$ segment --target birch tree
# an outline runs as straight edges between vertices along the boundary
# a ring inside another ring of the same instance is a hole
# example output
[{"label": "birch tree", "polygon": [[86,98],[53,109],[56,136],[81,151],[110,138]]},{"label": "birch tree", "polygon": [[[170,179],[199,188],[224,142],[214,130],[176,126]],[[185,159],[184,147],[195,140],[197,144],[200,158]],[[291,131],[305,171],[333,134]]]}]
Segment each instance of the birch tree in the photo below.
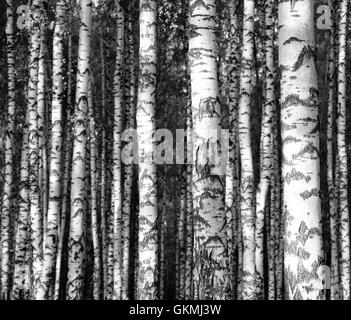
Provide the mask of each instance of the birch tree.
[{"label": "birch tree", "polygon": [[66,227],[68,207],[69,207],[69,190],[71,166],[72,150],[72,125],[71,121],[72,97],[72,35],[71,32],[68,36],[68,59],[67,82],[67,109],[66,118],[65,135],[64,137],[66,142],[64,145],[64,156],[63,180],[62,199],[60,217],[60,223],[58,236],[58,240],[56,260],[55,264],[56,266],[55,278],[54,293],[54,299],[58,300],[60,294],[61,272],[61,266],[63,251],[64,239]]},{"label": "birch tree", "polygon": [[38,125],[37,120],[38,114],[37,101],[38,79],[38,65],[40,50],[40,27],[42,20],[42,1],[38,0],[34,0],[31,9],[30,49],[29,66],[28,99],[27,104],[29,112],[28,127],[29,125],[28,139],[29,151],[28,155],[29,161],[29,188],[30,210],[30,222],[32,253],[32,281],[31,296],[36,297],[37,292],[40,282],[40,277],[42,265],[43,251],[42,243],[43,239],[42,226],[42,214],[40,206],[39,164],[38,161],[39,157],[38,140]]},{"label": "birch tree", "polygon": [[14,140],[13,135],[14,127],[15,103],[15,76],[14,41],[14,21],[13,17],[14,13],[14,5],[12,0],[6,0],[6,10],[7,22],[6,27],[7,49],[8,79],[8,100],[6,120],[5,139],[4,145],[5,151],[5,160],[3,195],[1,211],[1,299],[9,299],[10,263],[11,238],[10,230],[12,194],[13,188],[13,148]]},{"label": "birch tree", "polygon": [[189,65],[191,80],[191,84],[193,139],[193,165],[192,180],[194,227],[194,256],[193,281],[195,299],[222,299],[226,297],[229,283],[227,272],[227,248],[226,239],[223,182],[221,174],[214,171],[214,162],[210,163],[210,157],[214,157],[215,147],[218,143],[217,132],[220,127],[220,117],[221,113],[218,94],[218,88],[217,65],[216,61],[218,52],[216,38],[216,1],[211,0],[201,1],[191,0],[189,10],[189,26],[190,30],[189,49]]},{"label": "birch tree", "polygon": [[274,90],[274,84],[273,67],[274,69],[273,48],[274,45],[273,40],[273,28],[272,13],[273,1],[267,1],[265,5],[265,62],[265,96],[262,121],[261,142],[260,180],[256,201],[256,210],[257,214],[256,219],[256,256],[255,260],[257,276],[257,290],[258,298],[262,298],[264,277],[264,259],[263,255],[264,249],[264,235],[265,217],[268,210],[267,209],[268,198],[270,186],[271,170],[272,165],[271,156],[273,152],[272,143],[272,130],[273,104],[275,103]]},{"label": "birch tree", "polygon": [[234,252],[237,244],[237,229],[238,207],[238,179],[237,170],[238,164],[236,156],[238,152],[237,137],[238,103],[239,91],[240,63],[239,11],[239,3],[228,1],[230,21],[230,35],[231,39],[230,44],[230,54],[229,75],[228,79],[229,83],[229,126],[230,134],[228,160],[226,172],[225,196],[226,214],[228,253],[230,272],[231,293],[233,299],[235,294],[235,274],[236,261]]},{"label": "birch tree", "polygon": [[78,58],[77,75],[76,94],[74,118],[73,137],[72,175],[71,186],[71,210],[69,235],[68,276],[66,298],[69,300],[82,298],[83,274],[83,260],[85,248],[84,237],[84,222],[86,210],[86,204],[85,179],[86,175],[85,168],[86,146],[87,136],[86,138],[88,102],[88,89],[90,54],[91,22],[92,16],[92,4],[90,0],[81,0],[80,5],[80,24],[79,37]]},{"label": "birch tree", "polygon": [[[128,299],[128,292],[130,260],[129,258],[130,248],[130,234],[131,224],[130,226],[132,210],[131,209],[133,173],[133,163],[124,163],[124,175],[123,192],[122,215],[123,222],[122,231],[123,246],[122,255],[123,253],[122,262],[122,299]],[[129,88],[128,100],[124,103],[126,107],[125,114],[126,129],[135,128],[135,114],[136,108],[135,104],[136,88],[136,79],[137,81],[135,66],[134,30],[133,23],[133,3],[130,1],[128,9],[128,70]],[[129,155],[131,156],[131,151],[133,147],[133,143],[131,140],[128,144]]]},{"label": "birch tree", "polygon": [[156,168],[153,157],[154,157],[155,145],[153,134],[155,130],[155,101],[156,79],[156,65],[157,61],[156,50],[156,32],[157,0],[141,0],[139,8],[140,39],[139,48],[139,75],[138,98],[136,116],[138,139],[139,185],[139,238],[138,256],[139,264],[137,288],[137,298],[143,300],[154,300],[157,296],[156,284],[157,248],[157,229],[156,225],[157,217],[157,203],[156,198],[157,194],[156,183]]},{"label": "birch tree", "polygon": [[94,262],[93,263],[93,296],[95,300],[99,300],[100,296],[101,280],[101,266],[100,257],[101,253],[98,229],[99,225],[98,226],[97,194],[98,196],[97,187],[97,147],[95,127],[95,121],[93,109],[93,103],[92,76],[89,80],[88,103],[89,127],[90,157],[90,169],[91,173],[90,190],[90,200],[91,222],[91,230],[92,234]]},{"label": "birch tree", "polygon": [[244,0],[243,34],[242,47],[242,59],[240,81],[239,104],[238,129],[241,167],[240,196],[240,210],[242,230],[243,252],[243,259],[242,264],[243,268],[242,275],[242,298],[245,300],[255,299],[255,227],[254,180],[250,126],[252,83],[253,50],[254,46],[253,34],[254,28],[254,0]]},{"label": "birch tree", "polygon": [[314,58],[315,47],[313,9],[314,2],[305,0],[296,2],[292,11],[288,1],[279,0],[279,64],[282,71],[281,78],[281,123],[282,149],[283,200],[285,227],[284,266],[286,299],[302,300],[311,299],[324,299],[323,293],[320,289],[321,280],[318,276],[318,270],[323,261],[322,240],[319,165],[319,133],[317,91],[317,76]]},{"label": "birch tree", "polygon": [[51,121],[52,124],[51,133],[50,173],[49,178],[49,196],[48,213],[46,231],[46,238],[44,251],[43,268],[41,276],[41,287],[36,299],[47,299],[50,286],[52,283],[56,258],[59,221],[61,197],[61,174],[62,170],[61,166],[62,142],[62,123],[63,85],[63,53],[65,5],[65,0],[59,0],[56,4],[56,14],[55,18],[56,22],[54,31],[53,42],[53,79]]},{"label": "birch tree", "polygon": [[[332,9],[331,13],[331,27],[329,33],[329,45],[328,76],[328,104],[327,127],[327,180],[328,184],[329,206],[330,225],[331,265],[331,299],[336,300],[340,298],[339,278],[338,255],[337,206],[334,163],[335,163],[333,131],[335,120],[336,84],[335,86],[336,72],[335,60],[336,56],[335,51],[336,42],[334,21],[335,9]],[[331,7],[331,1],[329,1],[329,6]]]},{"label": "birch tree", "polygon": [[123,60],[124,40],[124,11],[119,2],[117,2],[117,42],[116,61],[114,79],[114,104],[113,149],[113,195],[112,197],[114,205],[113,219],[114,231],[114,265],[113,269],[114,273],[113,278],[113,293],[115,299],[121,299],[122,289],[122,225],[124,222],[122,219],[122,213],[121,164],[121,143],[122,121],[123,86],[122,85]]},{"label": "birch tree", "polygon": [[347,19],[348,1],[342,0],[339,5],[339,11],[338,40],[339,45],[338,60],[338,79],[337,112],[337,151],[338,171],[336,171],[338,183],[338,196],[339,224],[338,234],[340,235],[340,254],[339,261],[341,294],[344,300],[350,300],[350,225],[348,198],[348,165],[346,141],[346,47],[347,41],[346,37],[347,25]]}]

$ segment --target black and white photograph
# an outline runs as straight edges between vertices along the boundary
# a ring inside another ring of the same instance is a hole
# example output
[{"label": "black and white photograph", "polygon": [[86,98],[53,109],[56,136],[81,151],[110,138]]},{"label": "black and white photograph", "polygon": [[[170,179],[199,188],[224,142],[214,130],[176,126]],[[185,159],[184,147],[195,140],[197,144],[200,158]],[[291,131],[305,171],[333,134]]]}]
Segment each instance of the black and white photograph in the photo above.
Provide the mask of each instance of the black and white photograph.
[{"label": "black and white photograph", "polygon": [[167,319],[167,315],[226,319],[231,317],[222,313],[227,301],[351,300],[350,220],[351,182],[351,1],[345,0],[0,0],[0,300],[30,300],[110,300],[124,302],[121,318],[139,319],[141,315]]}]

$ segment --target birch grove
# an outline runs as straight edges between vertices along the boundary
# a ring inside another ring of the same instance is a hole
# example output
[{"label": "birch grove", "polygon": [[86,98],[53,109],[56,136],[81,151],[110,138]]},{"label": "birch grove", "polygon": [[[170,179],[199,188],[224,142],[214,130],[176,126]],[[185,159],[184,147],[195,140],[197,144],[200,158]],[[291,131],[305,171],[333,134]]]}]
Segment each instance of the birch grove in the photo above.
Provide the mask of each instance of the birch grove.
[{"label": "birch grove", "polygon": [[78,0],[36,0],[20,2],[7,0],[1,3],[0,28],[0,264],[0,300],[150,300],[294,300],[350,300],[350,160],[350,54],[349,1],[313,0],[188,0]]}]

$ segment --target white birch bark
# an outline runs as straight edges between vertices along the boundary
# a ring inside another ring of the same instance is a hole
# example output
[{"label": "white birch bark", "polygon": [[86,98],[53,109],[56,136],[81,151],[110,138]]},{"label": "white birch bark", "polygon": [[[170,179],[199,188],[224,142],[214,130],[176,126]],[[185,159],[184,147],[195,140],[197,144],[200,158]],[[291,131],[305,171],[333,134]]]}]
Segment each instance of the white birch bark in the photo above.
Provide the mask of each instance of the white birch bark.
[{"label": "white birch bark", "polygon": [[85,246],[84,239],[84,221],[86,210],[86,204],[85,180],[86,174],[85,170],[86,144],[87,139],[86,135],[87,123],[88,99],[87,101],[90,64],[90,48],[92,9],[91,0],[81,0],[80,5],[80,23],[77,73],[76,96],[74,117],[73,138],[73,147],[71,185],[71,212],[68,249],[69,247],[68,264],[68,276],[66,297],[68,300],[81,299],[83,286],[83,262]]},{"label": "white birch bark", "polygon": [[305,0],[296,2],[292,11],[289,2],[281,0],[279,4],[279,61],[282,74],[281,79],[281,111],[282,149],[283,198],[285,229],[284,265],[285,271],[285,299],[303,300],[310,299],[323,299],[324,297],[317,271],[323,260],[322,242],[319,164],[319,133],[317,91],[317,76],[314,58],[315,42],[314,34],[313,1]]}]

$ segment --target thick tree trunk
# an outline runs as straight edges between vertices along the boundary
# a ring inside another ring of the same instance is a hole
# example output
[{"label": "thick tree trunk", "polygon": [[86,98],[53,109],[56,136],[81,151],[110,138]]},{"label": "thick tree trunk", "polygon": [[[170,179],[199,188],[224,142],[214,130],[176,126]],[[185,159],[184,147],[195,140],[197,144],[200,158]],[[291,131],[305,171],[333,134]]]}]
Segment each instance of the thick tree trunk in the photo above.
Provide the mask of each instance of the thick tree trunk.
[{"label": "thick tree trunk", "polygon": [[216,38],[216,1],[212,0],[198,1],[190,0],[189,17],[190,36],[189,43],[189,60],[191,80],[192,114],[194,138],[193,143],[193,171],[192,176],[193,196],[194,232],[194,266],[193,273],[194,299],[224,299],[228,292],[227,247],[222,172],[217,172],[216,163],[210,163],[211,159],[218,157],[214,150],[219,141],[217,132],[220,128],[221,114],[218,93],[217,64],[216,60],[218,52]]},{"label": "thick tree trunk", "polygon": [[324,295],[321,289],[322,280],[318,275],[320,266],[323,262],[322,239],[319,164],[319,136],[317,86],[317,76],[314,58],[315,46],[313,8],[314,2],[309,0],[303,0],[295,3],[294,10],[291,10],[289,2],[279,1],[279,61],[282,72],[281,79],[281,110],[282,160],[282,174],[284,178],[283,187],[284,192],[283,196],[285,227],[285,245],[284,258],[286,299],[304,300],[309,299],[323,299]]},{"label": "thick tree trunk", "polygon": [[138,299],[149,300],[154,300],[157,296],[156,281],[157,251],[158,246],[157,241],[157,230],[156,226],[157,216],[157,209],[156,168],[153,157],[155,149],[155,143],[153,135],[155,130],[155,112],[156,66],[157,61],[156,50],[156,34],[157,0],[140,0],[140,37],[139,60],[139,82],[137,112],[136,116],[138,137],[139,155],[139,249],[138,291],[137,294]]}]

